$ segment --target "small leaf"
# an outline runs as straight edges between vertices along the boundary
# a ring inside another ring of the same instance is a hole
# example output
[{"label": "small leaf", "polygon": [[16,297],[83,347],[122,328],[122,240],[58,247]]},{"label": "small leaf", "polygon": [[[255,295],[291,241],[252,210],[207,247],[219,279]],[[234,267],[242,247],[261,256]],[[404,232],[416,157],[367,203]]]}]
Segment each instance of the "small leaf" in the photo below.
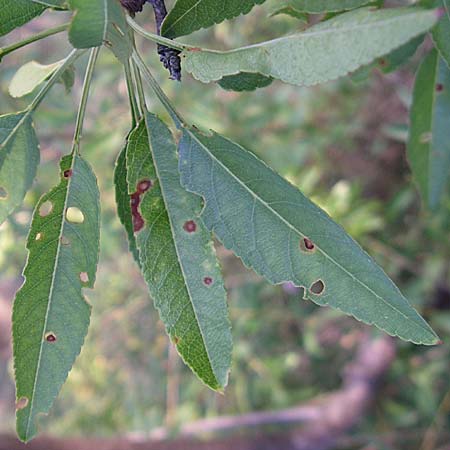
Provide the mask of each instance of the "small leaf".
[{"label": "small leaf", "polygon": [[3,223],[10,214],[14,212],[16,208],[20,206],[27,192],[33,183],[40,158],[38,141],[34,129],[31,117],[26,111],[21,113],[11,114],[0,116],[0,223]]},{"label": "small leaf", "polygon": [[128,190],[133,202],[132,213],[143,274],[167,332],[184,360],[204,383],[215,390],[223,390],[227,382],[231,358],[232,343],[224,287],[210,234],[197,217],[201,208],[200,198],[185,191],[180,185],[177,167],[176,148],[168,127],[152,114],[147,114],[146,119],[130,136],[127,150]]},{"label": "small leaf", "polygon": [[69,30],[69,39],[72,45],[76,48],[87,48],[96,47],[104,44],[111,49],[118,59],[123,62],[127,61],[131,55],[132,45],[129,36],[128,28],[123,9],[118,0],[70,0],[70,7],[76,12]]},{"label": "small leaf", "polygon": [[277,8],[281,9],[288,8],[298,13],[305,13],[316,14],[328,12],[336,12],[354,9],[372,2],[374,0],[285,0],[281,1],[276,1]]},{"label": "small leaf", "polygon": [[34,3],[29,0],[0,0],[0,37],[8,33],[14,29],[23,25],[41,14],[47,7],[43,5]]},{"label": "small leaf", "polygon": [[229,0],[225,1],[221,0],[177,0],[173,8],[169,13],[163,23],[161,32],[164,36],[172,38],[189,34],[202,28],[206,28],[222,22],[222,21],[236,17],[242,14],[247,14],[256,4],[261,4],[266,0]]},{"label": "small leaf", "polygon": [[410,127],[408,147],[408,157],[414,177],[418,185],[425,204],[431,209],[436,209],[439,205],[442,196],[448,185],[450,174],[450,140],[448,136],[450,111],[450,69],[434,49],[427,56],[422,63],[417,74],[414,88],[413,99],[410,116]]},{"label": "small leaf", "polygon": [[222,52],[202,49],[187,50],[183,53],[185,69],[200,81],[206,82],[217,81],[224,77],[242,72],[257,73],[297,85],[313,85],[340,77],[390,52],[431,28],[438,18],[436,11],[413,8],[395,8],[373,11],[368,7],[343,14],[314,26],[304,32],[287,36],[270,41],[234,50]]},{"label": "small leaf", "polygon": [[[29,254],[27,265],[24,271],[25,282],[16,295],[13,312],[13,344],[17,399],[26,399],[25,406],[17,411],[17,431],[21,440],[28,441],[34,437],[37,432],[36,420],[39,414],[48,413],[80,350],[88,329],[91,308],[82,294],[82,287],[94,287],[99,247],[99,195],[95,176],[87,163],[78,156],[68,155],[61,160],[61,183],[42,197],[36,207],[27,243]],[[84,217],[83,221],[71,222],[65,218],[68,208],[78,209]]]},{"label": "small leaf", "polygon": [[353,239],[322,210],[305,197],[301,192],[269,168],[253,154],[218,134],[206,135],[193,129],[185,129],[179,145],[179,166],[183,186],[188,190],[202,196],[206,203],[201,216],[207,228],[213,232],[223,244],[241,258],[245,264],[274,284],[288,282],[304,287],[304,297],[320,305],[328,305],[347,313],[366,323],[373,324],[391,334],[416,343],[436,344],[438,339],[434,332],[412,307],[385,273],[361,248]]},{"label": "small leaf", "polygon": [[130,196],[128,192],[126,158],[126,154],[128,143],[128,137],[127,140],[127,145],[123,148],[118,157],[116,162],[114,174],[115,196],[118,216],[126,231],[128,239],[130,252],[131,252],[136,262],[140,265],[139,254],[137,247],[133,228],[132,213],[130,202]]},{"label": "small leaf", "polygon": [[18,69],[11,81],[9,87],[9,92],[12,97],[18,98],[26,95],[30,93],[58,69],[63,61],[61,61],[48,65],[42,65],[35,61],[30,61]]},{"label": "small leaf", "polygon": [[222,88],[226,90],[240,92],[247,91],[251,91],[269,86],[273,82],[273,78],[269,77],[256,73],[247,73],[243,72],[236,75],[227,76],[218,81],[218,83]]}]

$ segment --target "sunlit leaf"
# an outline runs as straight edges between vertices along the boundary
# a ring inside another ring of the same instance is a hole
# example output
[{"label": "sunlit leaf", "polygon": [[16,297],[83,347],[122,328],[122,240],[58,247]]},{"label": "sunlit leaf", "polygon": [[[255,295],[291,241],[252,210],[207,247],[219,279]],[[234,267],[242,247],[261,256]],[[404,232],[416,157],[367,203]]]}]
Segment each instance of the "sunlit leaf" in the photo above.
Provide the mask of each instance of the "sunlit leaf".
[{"label": "sunlit leaf", "polygon": [[228,248],[241,258],[245,264],[274,284],[288,282],[304,287],[304,297],[320,305],[328,305],[347,313],[366,323],[373,324],[391,334],[416,343],[435,344],[438,339],[434,332],[412,307],[384,272],[338,224],[294,187],[273,171],[253,154],[234,143],[215,133],[207,135],[193,129],[185,129],[179,145],[181,180],[185,188],[202,196],[206,202],[201,216],[205,224],[219,239]]},{"label": "sunlit leaf", "polygon": [[22,111],[21,113],[11,114],[0,116],[0,223],[3,223],[6,218],[22,203],[25,195],[31,186],[35,177],[40,158],[38,141],[34,129],[30,114]]},{"label": "sunlit leaf", "polygon": [[449,137],[450,117],[450,69],[439,55],[437,51],[433,49],[427,56],[422,63],[417,74],[414,90],[410,121],[410,129],[408,147],[408,156],[414,177],[418,185],[424,201],[429,208],[434,209],[438,207],[442,196],[448,185],[450,174],[450,141]]},{"label": "sunlit leaf", "polygon": [[226,1],[220,0],[177,0],[172,10],[171,10],[163,23],[162,30],[163,35],[171,38],[189,34],[202,28],[206,28],[219,23],[227,19],[233,18],[242,14],[247,14],[256,4],[261,4],[266,0],[230,0]]},{"label": "sunlit leaf", "polygon": [[40,4],[34,3],[29,0],[0,0],[0,37],[8,33],[14,29],[23,25],[41,14],[46,8],[46,6]]},{"label": "sunlit leaf", "polygon": [[201,207],[200,198],[185,191],[180,185],[174,141],[166,125],[153,115],[147,113],[146,121],[130,134],[127,152],[128,182],[132,203],[132,214],[143,274],[167,332],[184,360],[205,384],[216,390],[223,390],[227,382],[231,356],[231,335],[223,283],[210,234],[198,218]]},{"label": "sunlit leaf", "polygon": [[29,254],[24,274],[25,282],[16,295],[13,311],[13,327],[14,361],[18,405],[17,416],[17,431],[21,440],[28,441],[37,433],[36,420],[39,414],[47,413],[66,378],[82,346],[89,324],[91,308],[82,294],[82,287],[94,287],[99,247],[99,194],[94,174],[86,162],[79,157],[69,155],[61,160],[61,182],[41,198],[36,207],[27,243]]},{"label": "sunlit leaf", "polygon": [[257,73],[297,85],[311,85],[338,78],[388,53],[428,30],[439,19],[435,10],[423,10],[415,8],[402,8],[373,11],[368,7],[343,14],[314,26],[306,31],[262,43],[225,52],[197,49],[184,51],[184,68],[200,81],[206,82],[217,81],[224,77],[242,72]]}]

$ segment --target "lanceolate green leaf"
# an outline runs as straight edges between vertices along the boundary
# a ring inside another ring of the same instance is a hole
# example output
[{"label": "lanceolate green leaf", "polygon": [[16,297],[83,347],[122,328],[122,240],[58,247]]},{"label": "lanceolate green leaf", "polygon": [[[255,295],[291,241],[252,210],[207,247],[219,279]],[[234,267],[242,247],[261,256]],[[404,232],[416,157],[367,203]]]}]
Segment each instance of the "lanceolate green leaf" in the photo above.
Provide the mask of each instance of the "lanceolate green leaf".
[{"label": "lanceolate green leaf", "polygon": [[173,8],[169,13],[164,22],[162,28],[162,34],[167,37],[176,37],[189,34],[202,28],[206,28],[219,23],[227,19],[233,18],[242,14],[247,14],[256,4],[261,4],[266,0],[229,0],[225,1],[221,0],[177,0]]},{"label": "lanceolate green leaf", "polygon": [[35,177],[40,158],[38,141],[36,137],[30,113],[22,112],[21,113],[11,114],[0,116],[0,223],[2,223],[22,202],[26,193],[31,186]]},{"label": "lanceolate green leaf", "polygon": [[241,257],[245,264],[275,284],[289,281],[305,288],[304,296],[320,305],[329,305],[351,315],[366,323],[373,324],[391,334],[416,343],[435,344],[438,338],[432,330],[410,305],[397,288],[382,270],[339,225],[332,221],[328,215],[304,196],[301,192],[274,172],[254,155],[236,144],[217,134],[206,135],[195,130],[185,129],[179,146],[180,158],[179,165],[184,188],[203,196],[205,203],[202,218],[207,228],[214,232],[224,245]]},{"label": "lanceolate green leaf", "polygon": [[0,37],[8,33],[14,29],[23,25],[39,15],[47,8],[43,5],[34,3],[29,0],[0,0]]},{"label": "lanceolate green leaf", "polygon": [[132,216],[132,212],[130,202],[130,196],[128,193],[126,156],[128,141],[128,137],[127,140],[127,145],[123,148],[118,157],[116,163],[114,174],[115,194],[118,216],[125,229],[128,238],[129,248],[136,262],[140,265],[139,254],[136,244],[136,239],[134,234]]},{"label": "lanceolate green leaf", "polygon": [[69,30],[69,39],[72,45],[76,48],[87,48],[96,47],[104,44],[111,49],[119,60],[123,62],[127,61],[130,56],[132,47],[129,37],[128,28],[124,14],[124,10],[121,6],[118,0],[70,0],[70,6],[76,13]]},{"label": "lanceolate green leaf", "polygon": [[277,9],[290,8],[298,12],[314,13],[335,12],[354,9],[372,2],[374,0],[286,0],[282,1],[276,1]]},{"label": "lanceolate green leaf", "polygon": [[450,68],[450,65],[450,4],[450,0],[444,0],[443,2],[446,12],[441,18],[438,24],[433,28],[432,35],[433,40],[440,54]]},{"label": "lanceolate green leaf", "polygon": [[203,382],[213,389],[221,390],[226,386],[230,364],[232,344],[224,288],[211,237],[198,218],[201,209],[200,198],[185,191],[180,185],[177,167],[176,148],[169,130],[160,120],[151,114],[146,114],[146,121],[130,134],[127,157],[129,193],[139,205],[134,213],[137,246],[139,251],[143,274],[167,331],[181,356]]},{"label": "lanceolate green leaf", "polygon": [[82,287],[94,287],[99,247],[99,194],[94,174],[86,162],[79,157],[70,155],[63,158],[61,164],[61,180],[58,186],[42,197],[36,207],[27,243],[29,254],[24,274],[25,282],[15,298],[13,313],[13,344],[17,399],[17,429],[20,440],[29,441],[37,432],[36,420],[39,414],[48,412],[79,353],[88,329],[91,308],[82,294]]},{"label": "lanceolate green leaf", "polygon": [[410,121],[410,132],[408,146],[408,156],[414,176],[426,205],[432,209],[436,209],[447,186],[450,175],[450,141],[449,137],[450,117],[450,69],[439,55],[435,49],[426,56],[417,74],[414,90]]},{"label": "lanceolate green leaf", "polygon": [[372,11],[368,7],[343,14],[314,26],[304,32],[262,43],[230,51],[223,52],[197,49],[184,51],[184,67],[197,79],[204,82],[216,81],[226,76],[244,72],[258,73],[298,85],[311,85],[334,79],[346,74],[401,46],[413,38],[425,32],[436,22],[438,15],[435,11],[412,8],[403,8]]},{"label": "lanceolate green leaf", "polygon": [[269,86],[273,81],[273,79],[257,73],[240,73],[236,75],[227,76],[218,81],[218,83],[223,89],[227,90],[240,92],[245,91],[252,91],[259,88],[263,88]]}]

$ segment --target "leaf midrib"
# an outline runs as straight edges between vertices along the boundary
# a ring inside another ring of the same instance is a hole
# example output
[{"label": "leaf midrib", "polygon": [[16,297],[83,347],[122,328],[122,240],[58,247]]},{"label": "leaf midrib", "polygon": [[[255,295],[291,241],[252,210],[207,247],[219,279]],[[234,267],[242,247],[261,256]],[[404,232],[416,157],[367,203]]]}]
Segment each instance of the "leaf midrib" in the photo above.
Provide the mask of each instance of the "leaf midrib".
[{"label": "leaf midrib", "polygon": [[[298,230],[278,213],[278,212],[270,207],[268,203],[264,201],[261,197],[254,192],[238,177],[231,172],[226,165],[225,165],[211,153],[208,149],[189,129],[185,128],[185,129],[206,152],[212,158],[225,170],[241,185],[253,196],[261,202],[268,210],[272,212],[291,229],[296,233],[301,235],[303,237],[307,237],[302,232]],[[398,313],[410,322],[411,322],[420,327],[429,334],[431,334],[429,330],[422,325],[420,325],[394,306],[392,305],[374,291],[368,286],[357,278],[315,243],[317,250],[319,251],[334,264],[358,283],[379,299],[387,306]],[[260,161],[265,165],[265,163],[258,159]],[[250,155],[253,156],[256,160],[256,156]],[[286,282],[291,280],[285,280]],[[268,166],[266,166],[269,170]]]},{"label": "leaf midrib", "polygon": [[205,0],[197,0],[197,2],[183,14],[175,21],[174,21],[170,27],[165,30],[167,32],[174,28],[176,24],[180,21],[188,14],[200,4],[200,3]]}]

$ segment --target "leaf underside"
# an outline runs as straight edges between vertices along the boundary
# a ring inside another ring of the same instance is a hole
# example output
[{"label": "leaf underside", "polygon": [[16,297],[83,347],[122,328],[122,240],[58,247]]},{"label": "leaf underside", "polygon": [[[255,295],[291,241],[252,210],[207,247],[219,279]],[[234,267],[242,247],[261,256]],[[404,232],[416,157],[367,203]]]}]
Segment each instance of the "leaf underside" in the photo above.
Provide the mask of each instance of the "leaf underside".
[{"label": "leaf underside", "polygon": [[437,51],[433,49],[426,57],[422,63],[417,74],[414,90],[411,110],[408,149],[408,157],[414,177],[418,185],[425,204],[432,210],[438,207],[443,194],[447,188],[450,174],[450,140],[447,135],[450,123],[450,69],[439,55]]},{"label": "leaf underside", "polygon": [[189,34],[202,28],[206,28],[222,22],[227,19],[231,19],[240,15],[249,13],[252,8],[257,4],[261,4],[266,0],[229,0],[225,1],[221,0],[177,0],[173,8],[169,13],[163,23],[161,32],[165,36],[171,38],[177,37]]},{"label": "leaf underside", "polygon": [[215,390],[223,390],[227,382],[231,358],[231,335],[226,302],[226,296],[210,233],[204,227],[197,217],[201,207],[199,197],[185,191],[180,185],[176,155],[176,148],[169,130],[160,120],[148,113],[144,122],[130,135],[127,151],[128,193],[136,199],[141,183],[150,182],[151,187],[139,196],[139,206],[133,217],[135,225],[141,223],[142,229],[137,225],[136,238],[143,274],[167,332],[184,360],[205,384]]},{"label": "leaf underside", "polygon": [[132,45],[129,37],[128,26],[125,19],[124,10],[121,6],[118,0],[70,0],[70,6],[76,12],[69,30],[69,39],[72,45],[76,48],[90,48],[105,45],[112,50],[115,55],[121,62],[125,62],[129,59],[132,49]]},{"label": "leaf underside", "polygon": [[22,203],[26,193],[31,186],[35,177],[40,158],[38,142],[30,115],[25,112],[11,114],[0,116],[0,223],[3,223],[9,215],[15,211]]},{"label": "leaf underside", "polygon": [[329,305],[355,317],[365,323],[373,324],[391,334],[416,343],[435,344],[438,339],[434,332],[410,305],[397,288],[382,270],[341,227],[331,220],[329,216],[304,196],[300,191],[270,169],[254,155],[236,144],[215,133],[206,135],[194,130],[185,129],[179,145],[180,159],[179,164],[183,187],[202,196],[205,202],[202,218],[207,228],[214,232],[220,241],[242,259],[244,263],[273,283],[289,282],[305,288],[305,297],[320,305]]},{"label": "leaf underside", "polygon": [[218,81],[224,77],[242,72],[258,73],[296,85],[311,85],[335,79],[349,73],[383,55],[388,53],[427,31],[437,20],[436,11],[413,8],[395,8],[373,11],[369,8],[364,8],[345,13],[327,21],[317,24],[306,31],[254,45],[224,52],[208,50],[187,50],[183,53],[185,69],[202,82]]},{"label": "leaf underside", "polygon": [[27,264],[24,273],[25,281],[15,298],[13,312],[13,340],[17,403],[17,431],[21,440],[27,441],[37,434],[37,419],[39,415],[48,413],[81,348],[88,329],[91,308],[82,294],[82,287],[94,287],[99,247],[99,194],[95,176],[87,163],[78,156],[68,155],[61,160],[61,179],[60,184],[43,196],[37,204],[27,242],[29,253]]}]

